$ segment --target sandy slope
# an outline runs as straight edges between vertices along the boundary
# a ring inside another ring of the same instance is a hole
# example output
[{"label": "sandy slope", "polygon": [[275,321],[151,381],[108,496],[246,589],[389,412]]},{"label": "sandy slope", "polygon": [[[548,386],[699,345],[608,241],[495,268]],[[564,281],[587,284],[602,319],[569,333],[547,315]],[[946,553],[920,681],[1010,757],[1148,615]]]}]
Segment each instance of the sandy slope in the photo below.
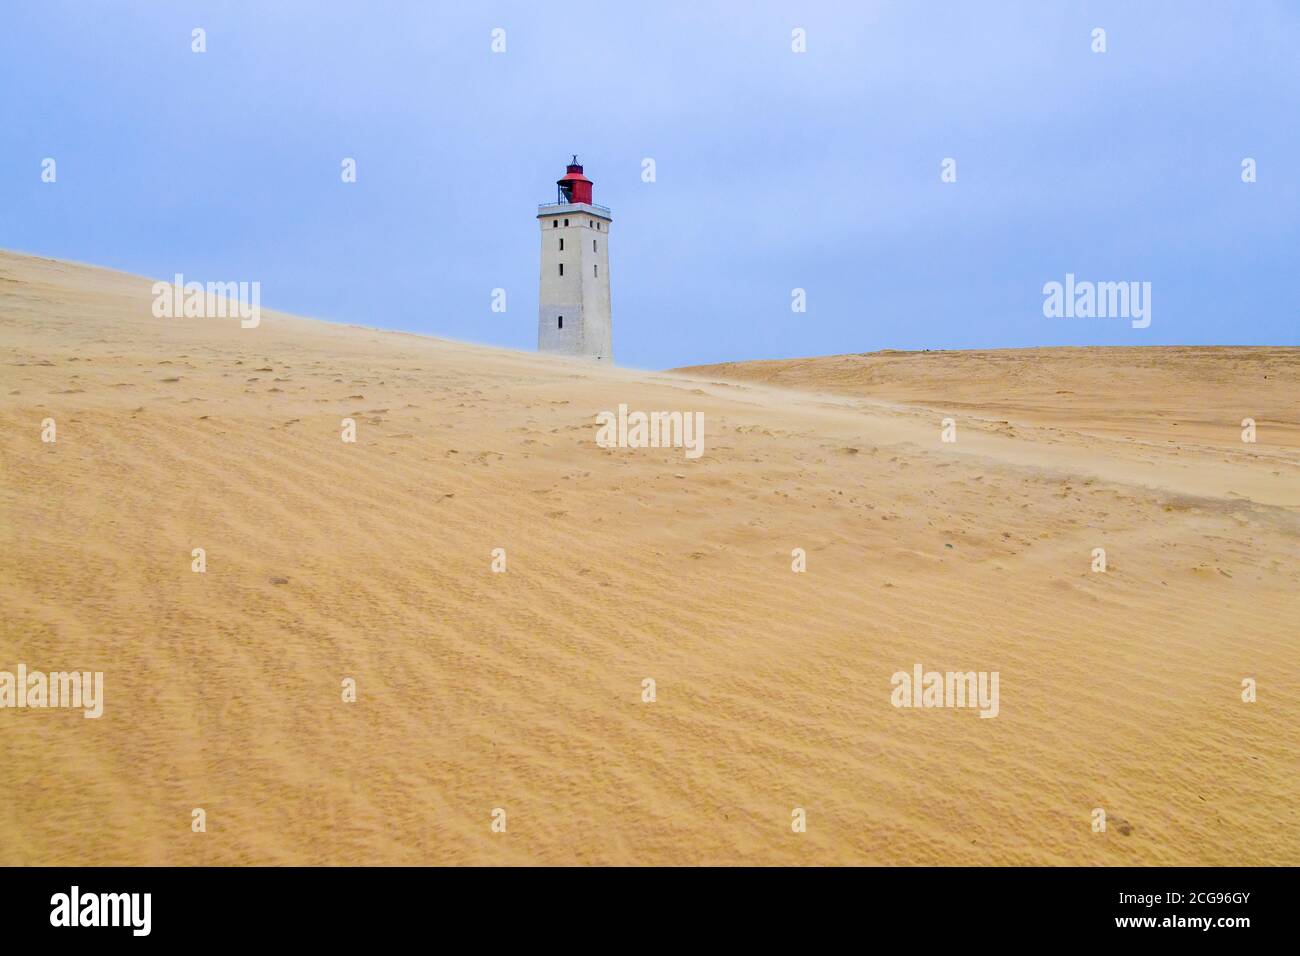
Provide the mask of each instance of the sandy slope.
[{"label": "sandy slope", "polygon": [[[0,863],[1300,863],[1299,469],[1296,350],[1269,353],[1270,387],[1240,392],[1239,371],[1257,360],[1239,350],[1180,356],[1176,367],[1124,353],[1016,353],[1027,371],[1050,362],[1053,391],[1126,375],[1137,382],[1114,407],[1094,396],[1067,421],[1005,411],[1007,401],[941,356],[909,356],[905,381],[884,376],[865,394],[809,395],[760,385],[615,369],[272,315],[251,331],[230,320],[154,320],[147,279],[0,253],[0,668],[103,669],[107,701],[100,721],[69,711],[0,710]],[[705,412],[707,452],[694,462],[677,450],[603,450],[595,444],[594,414],[618,406]],[[937,670],[998,670],[1001,714],[893,708],[889,676],[918,662]],[[1210,440],[1258,408],[1259,444]],[[1170,415],[1198,423],[1195,444],[1157,426]],[[1223,383],[1217,398],[1185,376],[1199,362]],[[958,418],[958,443],[939,442],[940,413]],[[1110,571],[1090,573],[1092,548],[1107,548]],[[1258,703],[1240,701],[1242,677],[1258,679]],[[340,441],[342,417],[358,420],[357,444]],[[208,833],[190,833],[193,807],[207,810]],[[935,396],[942,411],[886,403]],[[1108,833],[1090,831],[1093,807],[1108,810]],[[342,678],[358,680],[358,703],[341,702]],[[808,832],[791,832],[791,808],[807,809]],[[807,574],[789,570],[794,547],[808,550]],[[507,833],[490,832],[492,808],[507,809]],[[57,420],[58,443],[40,442],[43,418]],[[190,571],[193,547],[207,549],[207,573]],[[508,572],[490,572],[495,547],[508,549]],[[640,701],[645,677],[657,681],[657,702]]]},{"label": "sandy slope", "polygon": [[1048,348],[986,351],[882,352],[798,359],[740,362],[681,369],[685,373],[829,393],[870,397],[942,409],[947,413],[1063,427],[1086,434],[1181,445],[1190,442],[1241,449],[1241,419],[1251,417],[1268,435],[1255,450],[1263,454],[1278,447],[1300,448],[1300,349],[1284,347],[1146,347],[1142,348]]}]

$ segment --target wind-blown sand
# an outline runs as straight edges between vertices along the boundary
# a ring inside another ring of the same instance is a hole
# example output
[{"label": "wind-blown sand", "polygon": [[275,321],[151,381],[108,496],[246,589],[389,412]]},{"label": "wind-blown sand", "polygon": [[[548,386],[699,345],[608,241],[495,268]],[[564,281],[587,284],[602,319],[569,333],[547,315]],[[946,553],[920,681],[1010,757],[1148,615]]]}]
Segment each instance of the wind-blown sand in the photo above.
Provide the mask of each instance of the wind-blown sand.
[{"label": "wind-blown sand", "polygon": [[[149,279],[0,252],[0,669],[103,670],[106,702],[98,721],[71,710],[0,710],[0,864],[688,863],[815,864],[1300,864],[1300,569],[1300,349],[1059,350],[848,357],[680,374],[631,371],[265,313],[257,330],[232,320],[152,318]],[[594,415],[619,406],[704,412],[706,453],[693,462],[674,449],[600,449]],[[919,662],[927,669],[1000,672],[1000,713],[892,707],[890,676]],[[1243,417],[1258,420],[1258,444],[1239,441]],[[957,419],[958,442],[939,442],[943,416]],[[340,441],[341,418],[356,418],[358,442]],[[807,573],[791,573],[791,549],[807,549]],[[507,549],[507,573],[491,573],[492,548]],[[191,549],[206,548],[207,573],[191,572]],[[792,808],[807,810],[807,833],[791,832]],[[1093,548],[1106,548],[1109,571],[1091,572]],[[202,807],[209,831],[191,833],[191,810]],[[1241,701],[1245,677],[1258,680],[1258,702]],[[507,833],[490,831],[495,807],[507,810]],[[43,419],[56,419],[57,443],[41,442]],[[341,701],[345,677],[357,680],[358,702]],[[643,678],[657,681],[657,701],[641,702]],[[1107,833],[1091,831],[1096,807],[1107,811]]]}]

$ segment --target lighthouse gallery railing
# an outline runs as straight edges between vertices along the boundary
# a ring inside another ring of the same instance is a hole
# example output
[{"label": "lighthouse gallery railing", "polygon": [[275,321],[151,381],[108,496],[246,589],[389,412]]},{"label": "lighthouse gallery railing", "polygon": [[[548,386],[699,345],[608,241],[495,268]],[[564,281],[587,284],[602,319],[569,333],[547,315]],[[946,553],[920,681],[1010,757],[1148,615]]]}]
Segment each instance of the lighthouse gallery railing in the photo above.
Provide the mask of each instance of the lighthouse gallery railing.
[{"label": "lighthouse gallery railing", "polygon": [[607,207],[597,204],[592,203],[582,204],[567,202],[552,202],[548,203],[539,204],[539,208],[558,206],[581,205],[586,205],[608,217],[612,218],[611,210]]}]

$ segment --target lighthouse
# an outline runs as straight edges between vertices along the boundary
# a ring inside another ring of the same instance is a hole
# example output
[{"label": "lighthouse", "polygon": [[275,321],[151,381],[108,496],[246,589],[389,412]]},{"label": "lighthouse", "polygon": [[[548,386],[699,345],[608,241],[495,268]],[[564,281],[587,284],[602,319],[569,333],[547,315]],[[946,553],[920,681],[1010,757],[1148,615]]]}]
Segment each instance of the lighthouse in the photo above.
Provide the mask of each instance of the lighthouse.
[{"label": "lighthouse", "polygon": [[539,205],[537,215],[541,236],[538,350],[612,363],[612,333],[608,241],[612,217],[609,208],[592,203],[592,181],[585,176],[575,154],[564,176],[557,181],[557,201]]}]

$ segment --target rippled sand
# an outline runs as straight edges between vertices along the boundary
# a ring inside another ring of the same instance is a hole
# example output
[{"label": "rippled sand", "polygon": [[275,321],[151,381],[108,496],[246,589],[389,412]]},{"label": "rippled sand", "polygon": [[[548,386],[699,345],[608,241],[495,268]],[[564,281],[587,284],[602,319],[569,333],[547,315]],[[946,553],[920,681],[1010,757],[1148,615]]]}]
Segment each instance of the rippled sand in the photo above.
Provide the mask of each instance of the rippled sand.
[{"label": "rippled sand", "polygon": [[[0,710],[0,864],[294,863],[1207,864],[1300,864],[1300,437],[1300,349],[1058,350],[858,356],[655,374],[268,314],[256,330],[231,320],[153,319],[149,279],[0,252],[0,669],[104,671],[104,717],[89,721],[73,710]],[[600,449],[595,414],[619,407],[704,412],[706,453],[691,461],[678,449]],[[999,672],[1000,713],[892,707],[890,676],[917,663],[934,670]],[[1258,443],[1239,441],[1243,417],[1257,419]],[[954,418],[958,441],[940,442],[941,418]],[[341,419],[357,421],[357,442],[340,441]],[[791,573],[793,548],[806,550],[807,573]],[[1258,701],[1242,702],[1242,679],[1258,681]],[[191,571],[192,549],[206,549],[206,573]],[[806,810],[807,833],[791,832],[793,809]],[[1096,547],[1106,549],[1108,572],[1090,571]],[[43,419],[55,419],[57,443],[41,442]],[[206,811],[207,833],[191,832],[193,809]],[[1107,833],[1092,832],[1093,809],[1107,811]],[[492,833],[493,808],[506,810],[506,833]],[[492,573],[494,548],[506,549],[507,572]],[[356,680],[357,702],[342,701],[344,679]]]}]

